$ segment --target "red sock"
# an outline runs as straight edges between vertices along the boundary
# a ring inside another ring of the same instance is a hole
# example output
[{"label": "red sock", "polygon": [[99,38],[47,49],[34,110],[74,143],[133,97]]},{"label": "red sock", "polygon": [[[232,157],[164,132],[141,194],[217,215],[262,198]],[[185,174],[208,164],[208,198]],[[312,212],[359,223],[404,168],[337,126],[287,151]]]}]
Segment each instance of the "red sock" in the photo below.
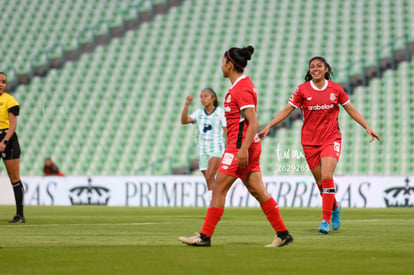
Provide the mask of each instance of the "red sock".
[{"label": "red sock", "polygon": [[[335,198],[333,202],[333,206],[332,210],[337,209],[338,207],[338,205],[336,200]],[[321,197],[322,195],[322,184],[317,184],[318,188],[320,192]]]},{"label": "red sock", "polygon": [[322,188],[323,186],[322,193],[322,204],[323,220],[324,220],[330,224],[333,206],[335,199],[335,188],[333,179],[332,178],[330,179],[326,179],[322,180]]},{"label": "red sock", "polygon": [[220,220],[223,215],[224,211],[224,208],[208,208],[203,227],[200,233],[205,235],[210,238],[213,234],[216,226]]},{"label": "red sock", "polygon": [[261,207],[269,222],[276,232],[280,232],[287,231],[287,229],[281,217],[278,205],[274,199],[272,198],[271,198],[261,205]]}]

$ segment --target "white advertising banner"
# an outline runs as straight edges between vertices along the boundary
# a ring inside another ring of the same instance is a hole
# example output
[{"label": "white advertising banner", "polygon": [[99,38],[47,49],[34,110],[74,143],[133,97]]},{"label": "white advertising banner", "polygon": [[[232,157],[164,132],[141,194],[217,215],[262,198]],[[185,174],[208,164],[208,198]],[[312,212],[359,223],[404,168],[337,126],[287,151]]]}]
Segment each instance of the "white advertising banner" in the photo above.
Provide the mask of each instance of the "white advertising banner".
[{"label": "white advertising banner", "polygon": [[[86,176],[61,177],[22,177],[25,189],[25,205],[33,205],[46,206],[57,205],[61,206],[80,205],[134,206],[151,207],[204,207],[208,206],[207,197],[207,190],[204,178],[200,176]],[[343,207],[414,207],[414,177],[401,176],[389,177],[359,176],[337,176],[335,180],[337,191],[336,197]],[[321,197],[312,177],[306,176],[264,176],[263,180],[269,193],[273,196],[281,207],[321,207]],[[227,194],[226,207],[258,207],[256,200],[250,195],[241,181],[237,180]],[[0,204],[9,205],[15,203],[10,184],[3,176],[0,180]]]}]

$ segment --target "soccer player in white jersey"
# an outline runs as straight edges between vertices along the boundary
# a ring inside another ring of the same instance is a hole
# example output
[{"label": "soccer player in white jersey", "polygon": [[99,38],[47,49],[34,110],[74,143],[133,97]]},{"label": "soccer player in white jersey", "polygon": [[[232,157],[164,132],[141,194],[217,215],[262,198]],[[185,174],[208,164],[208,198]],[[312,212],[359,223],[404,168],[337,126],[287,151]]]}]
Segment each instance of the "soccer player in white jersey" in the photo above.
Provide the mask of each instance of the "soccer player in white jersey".
[{"label": "soccer player in white jersey", "polygon": [[259,134],[260,137],[264,137],[269,133],[270,129],[285,120],[295,108],[300,108],[303,114],[304,119],[301,136],[301,141],[306,160],[322,196],[322,221],[318,231],[324,234],[328,234],[331,225],[334,230],[338,230],[340,226],[340,207],[335,198],[336,189],[334,183],[333,176],[341,151],[341,134],[338,123],[339,105],[341,105],[353,119],[363,127],[371,137],[371,142],[376,139],[381,141],[379,136],[372,130],[362,116],[353,106],[348,96],[339,84],[331,81],[332,70],[330,66],[323,57],[315,56],[309,62],[309,68],[305,78],[305,83],[301,84],[291,96],[288,103]]},{"label": "soccer player in white jersey", "polygon": [[192,95],[187,96],[182,112],[181,119],[182,124],[196,123],[199,131],[199,169],[203,174],[206,180],[209,195],[208,202],[210,204],[211,194],[216,175],[225,147],[225,137],[227,132],[226,125],[226,120],[224,115],[224,111],[219,105],[215,91],[211,88],[206,88],[201,91],[200,100],[205,109],[197,109],[188,117],[188,107],[191,103],[193,99]]}]

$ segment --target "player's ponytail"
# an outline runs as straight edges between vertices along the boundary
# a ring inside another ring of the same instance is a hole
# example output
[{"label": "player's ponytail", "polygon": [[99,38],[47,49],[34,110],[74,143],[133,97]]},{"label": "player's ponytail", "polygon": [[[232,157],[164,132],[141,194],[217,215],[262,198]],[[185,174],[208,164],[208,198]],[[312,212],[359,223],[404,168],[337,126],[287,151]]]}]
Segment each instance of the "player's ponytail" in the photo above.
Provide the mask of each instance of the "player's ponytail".
[{"label": "player's ponytail", "polygon": [[[327,61],[323,57],[319,56],[314,56],[316,57],[311,58],[308,63],[308,69],[310,65],[314,60],[320,60],[328,70],[325,74],[325,79],[327,80],[331,80],[332,76],[333,76],[333,72],[331,67]],[[312,77],[310,73],[310,72],[309,68],[305,77],[305,82],[312,80]]]},{"label": "player's ponytail", "polygon": [[235,70],[242,73],[247,65],[248,60],[251,60],[251,57],[254,52],[254,47],[250,45],[249,46],[242,48],[232,48],[225,52],[224,56],[227,60],[227,62],[232,62],[235,66],[234,65]]}]

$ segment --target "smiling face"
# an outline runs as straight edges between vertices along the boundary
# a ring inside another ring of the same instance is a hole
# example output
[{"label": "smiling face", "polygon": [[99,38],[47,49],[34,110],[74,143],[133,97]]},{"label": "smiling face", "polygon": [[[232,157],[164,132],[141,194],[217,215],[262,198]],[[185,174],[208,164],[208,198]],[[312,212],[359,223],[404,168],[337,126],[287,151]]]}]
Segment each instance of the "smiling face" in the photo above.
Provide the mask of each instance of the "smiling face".
[{"label": "smiling face", "polygon": [[0,73],[0,94],[3,93],[6,87],[7,83],[7,79],[6,75],[3,75],[5,74]]},{"label": "smiling face", "polygon": [[318,82],[325,79],[325,75],[328,71],[328,67],[326,67],[323,61],[319,59],[315,59],[310,63],[309,68],[309,72],[312,78],[315,82]]}]

